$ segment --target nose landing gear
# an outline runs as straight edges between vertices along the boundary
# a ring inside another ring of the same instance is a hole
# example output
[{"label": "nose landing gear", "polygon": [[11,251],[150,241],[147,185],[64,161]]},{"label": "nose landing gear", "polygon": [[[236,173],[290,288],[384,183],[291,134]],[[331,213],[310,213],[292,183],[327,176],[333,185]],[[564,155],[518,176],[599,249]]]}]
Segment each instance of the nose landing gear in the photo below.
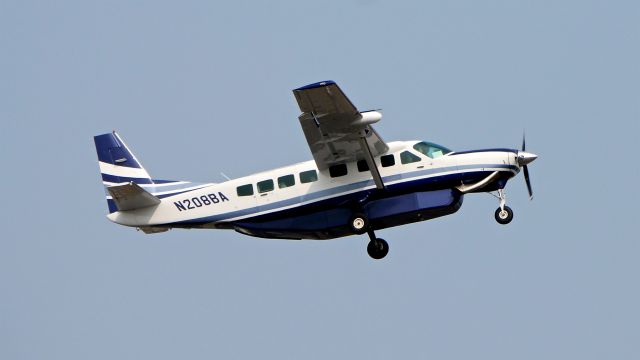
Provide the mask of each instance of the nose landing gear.
[{"label": "nose landing gear", "polygon": [[506,196],[503,189],[499,189],[497,198],[499,199],[500,203],[499,207],[496,210],[494,215],[497,222],[501,224],[505,225],[511,222],[513,218],[513,212],[511,208],[505,205],[506,203]]},{"label": "nose landing gear", "polygon": [[501,208],[496,209],[495,214],[495,218],[498,223],[505,225],[511,222],[513,218],[513,212],[511,208],[507,206],[504,206],[501,210]]}]

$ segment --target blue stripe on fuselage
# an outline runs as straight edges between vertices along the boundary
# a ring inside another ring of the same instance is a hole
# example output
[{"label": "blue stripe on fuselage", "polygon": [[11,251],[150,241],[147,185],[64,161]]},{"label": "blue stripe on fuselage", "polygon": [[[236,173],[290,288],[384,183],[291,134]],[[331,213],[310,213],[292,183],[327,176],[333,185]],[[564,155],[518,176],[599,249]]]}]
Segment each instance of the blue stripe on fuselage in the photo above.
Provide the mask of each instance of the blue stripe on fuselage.
[{"label": "blue stripe on fuselage", "polygon": [[[171,193],[176,193],[180,192],[197,190],[207,186],[213,185],[214,184],[191,183],[182,183],[180,184],[159,186],[155,186],[152,184],[142,184],[141,187],[146,191],[154,195],[158,196],[162,196],[171,195]],[[117,185],[115,184],[111,185],[105,185],[105,190],[109,187]]]},{"label": "blue stripe on fuselage", "polygon": [[[322,202],[333,206],[337,206],[351,200],[366,196],[375,190],[366,188],[375,185],[372,179],[343,185],[271,203],[240,210],[205,217],[176,222],[176,224],[186,224],[207,223],[225,220],[282,208],[298,204],[309,203],[333,195],[337,196],[333,198],[322,200]],[[501,169],[510,170],[517,173],[518,169],[515,165],[495,164],[480,164],[476,165],[455,166],[433,169],[428,169],[410,172],[383,177],[385,183],[393,182],[399,180],[408,180],[386,186],[391,191],[402,192],[402,188],[413,188],[426,185],[441,184],[452,184],[461,180],[481,178],[495,171],[490,169]],[[478,171],[468,172],[457,172],[440,176],[417,179],[418,177],[452,171],[457,171],[466,169],[478,169]],[[363,189],[354,193],[338,195],[352,190]],[[431,189],[423,189],[423,191]]]}]

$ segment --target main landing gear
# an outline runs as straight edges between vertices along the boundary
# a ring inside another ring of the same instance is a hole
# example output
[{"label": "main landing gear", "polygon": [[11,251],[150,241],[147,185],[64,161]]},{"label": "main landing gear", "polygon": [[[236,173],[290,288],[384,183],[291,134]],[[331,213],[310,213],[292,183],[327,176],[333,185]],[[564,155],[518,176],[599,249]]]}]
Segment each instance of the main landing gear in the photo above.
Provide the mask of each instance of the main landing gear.
[{"label": "main landing gear", "polygon": [[389,245],[384,239],[380,238],[376,238],[372,229],[368,233],[370,241],[367,247],[367,251],[370,257],[377,260],[384,258],[388,254],[389,250]]},{"label": "main landing gear", "polygon": [[389,245],[383,238],[376,238],[375,234],[366,215],[360,212],[356,212],[349,218],[349,222],[348,224],[352,232],[359,235],[367,233],[370,239],[367,247],[367,251],[370,257],[377,260],[385,257],[389,251]]},{"label": "main landing gear", "polygon": [[511,208],[505,205],[506,203],[506,197],[503,189],[499,189],[497,198],[498,198],[500,202],[500,206],[496,210],[494,215],[497,222],[501,224],[505,225],[511,222],[513,218],[513,212]]}]

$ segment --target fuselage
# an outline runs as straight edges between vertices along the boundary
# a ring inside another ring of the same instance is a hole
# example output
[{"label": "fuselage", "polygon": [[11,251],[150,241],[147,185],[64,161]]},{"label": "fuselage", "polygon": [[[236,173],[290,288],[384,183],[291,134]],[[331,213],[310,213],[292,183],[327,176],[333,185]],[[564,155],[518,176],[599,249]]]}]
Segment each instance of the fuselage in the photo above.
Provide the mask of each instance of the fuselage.
[{"label": "fuselage", "polygon": [[171,185],[153,184],[141,185],[163,200],[158,206],[128,211],[117,211],[108,215],[109,219],[119,224],[137,227],[151,231],[161,231],[171,228],[220,228],[233,229],[245,234],[264,237],[302,239],[325,239],[350,235],[346,223],[349,215],[356,209],[361,209],[369,214],[376,229],[447,215],[456,211],[461,206],[464,192],[459,190],[461,186],[476,184],[484,179],[492,180],[476,190],[483,192],[502,189],[508,180],[519,172],[518,151],[511,149],[494,149],[454,152],[432,143],[416,141],[389,142],[389,152],[374,159],[385,184],[385,191],[378,190],[364,161],[350,162],[319,170],[314,161],[308,161],[214,184],[175,184]]}]

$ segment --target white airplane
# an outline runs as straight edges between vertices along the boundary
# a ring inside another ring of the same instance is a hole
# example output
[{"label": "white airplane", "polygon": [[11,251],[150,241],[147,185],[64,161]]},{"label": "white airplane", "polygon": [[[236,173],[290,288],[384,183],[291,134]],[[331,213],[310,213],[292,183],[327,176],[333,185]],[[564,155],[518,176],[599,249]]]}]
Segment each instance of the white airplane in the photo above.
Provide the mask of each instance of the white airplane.
[{"label": "white airplane", "polygon": [[323,81],[292,90],[302,112],[299,120],[313,156],[312,160],[218,183],[202,183],[153,179],[115,131],[94,137],[109,211],[108,219],[118,224],[135,227],[147,233],[162,232],[174,228],[231,229],[243,234],[257,237],[283,239],[331,239],[350,235],[367,233],[370,239],[366,250],[373,259],[383,259],[389,251],[388,242],[375,236],[375,230],[426,220],[455,213],[462,204],[465,193],[494,192],[500,203],[494,215],[499,224],[508,224],[513,219],[513,212],[506,204],[504,186],[523,168],[530,199],[532,194],[527,165],[536,159],[536,155],[526,152],[524,136],[521,150],[509,149],[490,149],[456,152],[427,141],[410,141],[384,142],[371,125],[382,119],[379,111],[358,111],[334,81]]}]

